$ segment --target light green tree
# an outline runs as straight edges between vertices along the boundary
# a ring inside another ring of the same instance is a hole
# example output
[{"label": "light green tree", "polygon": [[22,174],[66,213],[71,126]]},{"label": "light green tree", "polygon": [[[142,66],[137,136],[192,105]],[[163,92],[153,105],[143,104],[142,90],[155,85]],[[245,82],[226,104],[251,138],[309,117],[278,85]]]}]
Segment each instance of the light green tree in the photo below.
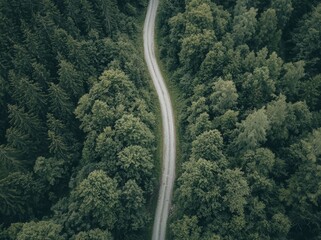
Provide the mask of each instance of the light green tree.
[{"label": "light green tree", "polygon": [[185,215],[182,218],[171,224],[171,226],[170,226],[176,240],[186,240],[184,239],[196,240],[200,239],[201,229],[198,225],[198,220],[196,216],[189,217]]},{"label": "light green tree", "polygon": [[236,144],[240,150],[249,150],[254,149],[260,146],[260,144],[265,142],[268,129],[270,128],[270,123],[268,119],[266,114],[266,110],[262,108],[258,110],[247,116],[247,118],[240,123],[238,127],[239,131],[239,133],[236,139]]},{"label": "light green tree", "polygon": [[132,145],[125,148],[118,153],[118,160],[116,164],[118,168],[116,175],[120,176],[122,182],[126,182],[128,180],[135,180],[138,185],[145,191],[149,193],[153,191],[153,181],[154,179],[152,174],[153,172],[154,166],[151,153],[146,148],[136,145]]},{"label": "light green tree", "polygon": [[204,132],[195,139],[192,144],[192,153],[191,157],[196,160],[202,158],[208,160],[214,161],[219,160],[224,157],[223,156],[222,150],[223,146],[223,140],[219,131],[215,130],[211,130]]},{"label": "light green tree", "polygon": [[104,231],[98,228],[94,229],[91,229],[93,230],[79,232],[75,237],[75,240],[111,240],[113,239],[111,233],[107,231]]},{"label": "light green tree", "polygon": [[140,145],[144,147],[153,147],[154,145],[154,139],[155,139],[154,135],[151,131],[146,124],[141,121],[140,118],[135,117],[131,114],[126,114],[116,121],[115,126],[115,139],[122,143],[123,146],[138,145]]},{"label": "light green tree", "polygon": [[[98,170],[91,172],[87,178],[81,182],[71,194],[71,201],[67,211],[69,216],[67,224],[68,227],[74,230],[90,228],[99,228],[112,230],[117,220],[117,214],[119,210],[120,191],[118,190],[116,181],[107,176],[102,170]],[[84,219],[91,219],[88,222]]]},{"label": "light green tree", "polygon": [[50,221],[42,221],[36,222],[32,221],[30,222],[24,223],[21,230],[17,235],[17,240],[28,240],[32,239],[37,240],[62,240],[64,239],[60,234],[62,230],[62,226],[49,220]]},{"label": "light green tree", "polygon": [[224,114],[227,110],[231,110],[235,107],[237,103],[238,95],[235,85],[233,81],[225,81],[221,79],[218,80],[218,81],[214,83],[212,95],[211,93],[210,98],[211,103],[210,108],[215,115],[219,115]]},{"label": "light green tree", "polygon": [[247,74],[246,79],[242,85],[242,96],[243,104],[249,107],[261,107],[268,102],[272,100],[276,90],[275,83],[270,77],[269,70],[267,67],[261,67],[255,69],[253,73]]},{"label": "light green tree", "polygon": [[252,40],[256,31],[258,23],[256,18],[257,14],[257,9],[251,8],[248,10],[242,10],[242,12],[234,17],[233,26],[233,30],[232,35],[233,33],[233,38],[236,44],[239,45],[246,43],[247,43]]}]

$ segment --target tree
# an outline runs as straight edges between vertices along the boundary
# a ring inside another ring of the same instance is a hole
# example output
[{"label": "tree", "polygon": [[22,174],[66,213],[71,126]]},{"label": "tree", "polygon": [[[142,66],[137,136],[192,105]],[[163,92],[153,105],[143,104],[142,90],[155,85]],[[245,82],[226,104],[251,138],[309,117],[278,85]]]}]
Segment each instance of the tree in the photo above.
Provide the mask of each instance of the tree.
[{"label": "tree", "polygon": [[13,172],[17,171],[22,170],[24,163],[25,162],[21,161],[21,154],[17,149],[10,147],[6,145],[0,145],[0,179],[2,179],[6,177],[10,172]]},{"label": "tree", "polygon": [[213,30],[204,30],[204,32],[195,34],[192,34],[182,39],[182,45],[181,50],[179,53],[179,57],[180,63],[184,68],[185,70],[190,71],[192,72],[190,73],[196,73],[204,59],[205,59],[206,55],[209,51],[212,44],[215,40],[215,34]]},{"label": "tree", "polygon": [[35,153],[43,151],[46,145],[42,143],[46,142],[45,135],[45,129],[44,125],[41,121],[37,116],[30,112],[25,111],[25,109],[14,105],[8,105],[9,116],[9,120],[11,127],[7,130],[7,134],[6,136],[8,141],[8,145],[16,149],[22,153],[30,157],[34,155]]},{"label": "tree", "polygon": [[191,125],[191,123],[195,123],[197,118],[203,113],[207,113],[209,110],[206,100],[206,98],[202,96],[203,97],[199,97],[197,100],[193,101],[186,111],[187,122],[188,121]]},{"label": "tree", "polygon": [[192,144],[192,158],[196,160],[201,158],[213,161],[219,160],[224,157],[223,156],[222,151],[223,144],[223,140],[219,131],[215,130],[212,130],[204,132],[195,139]]},{"label": "tree", "polygon": [[[138,95],[136,88],[125,73],[119,70],[108,70],[103,73],[97,82],[95,82],[89,93],[82,96],[75,111],[77,118],[82,121],[81,127],[87,132],[94,130],[102,131],[110,121],[114,121],[122,116],[124,113],[135,100]],[[94,120],[95,124],[91,124]]]},{"label": "tree", "polygon": [[280,29],[283,29],[287,24],[291,16],[293,9],[292,1],[290,0],[272,0],[271,3],[271,8],[275,9],[277,15],[278,21],[278,25]]},{"label": "tree", "polygon": [[119,216],[118,217],[118,221],[117,228],[120,231],[123,238],[129,239],[127,235],[131,232],[139,230],[145,227],[150,220],[149,216],[144,207],[145,201],[144,195],[144,191],[140,188],[134,180],[128,180],[125,184],[122,190],[120,199],[122,208]]},{"label": "tree", "polygon": [[210,106],[212,111],[214,115],[223,114],[228,110],[229,110],[233,109],[236,105],[237,104],[238,94],[235,86],[233,82],[231,81],[225,81],[221,79],[218,80],[218,81],[214,83],[213,89],[213,93],[210,96],[211,104]]},{"label": "tree", "polygon": [[209,118],[209,114],[205,112],[203,113],[202,113],[195,119],[195,123],[190,123],[188,126],[188,132],[192,139],[193,139],[202,133],[206,131],[208,131],[212,129],[212,124]]},{"label": "tree", "polygon": [[224,114],[214,119],[214,127],[220,131],[224,140],[224,142],[229,142],[232,138],[233,132],[237,125],[239,112],[231,110],[227,110]]},{"label": "tree", "polygon": [[240,150],[252,150],[260,146],[260,144],[265,142],[268,129],[270,128],[270,123],[266,115],[266,110],[262,108],[262,109],[256,111],[251,114],[248,115],[246,119],[241,122],[238,126],[239,133],[235,141],[236,144]]},{"label": "tree", "polygon": [[149,194],[153,191],[153,181],[154,179],[152,174],[153,172],[154,166],[151,153],[145,148],[140,146],[132,145],[125,148],[118,153],[118,160],[116,164],[119,167],[116,174],[120,176],[121,182],[125,182],[129,180],[135,180],[139,187],[140,187]]},{"label": "tree", "polygon": [[321,63],[319,55],[321,48],[320,50],[319,40],[321,36],[321,27],[319,23],[321,20],[321,4],[318,4],[316,8],[314,8],[312,12],[299,22],[299,26],[293,35],[293,40],[295,44],[295,48],[297,55],[297,60],[303,59],[307,64],[307,68],[312,72],[319,73],[320,66]]},{"label": "tree", "polygon": [[[216,162],[206,161],[208,160],[200,159],[196,161],[189,161],[183,165],[183,172],[178,179],[178,187],[176,191],[177,203],[180,207],[180,211],[184,214],[191,217],[196,216],[199,222],[202,222],[202,232],[208,231],[215,234],[233,238],[239,235],[239,231],[244,231],[245,224],[243,215],[244,207],[247,202],[246,199],[249,194],[249,188],[242,172],[238,169],[227,169],[223,166],[219,167]],[[182,229],[181,234],[186,234],[186,229]],[[199,229],[195,225],[191,225],[192,229]],[[184,227],[178,224],[173,228]],[[180,223],[189,223],[182,220]],[[237,230],[238,231],[232,231],[232,229]],[[196,220],[194,217],[194,224]],[[178,232],[176,234],[180,236]]]},{"label": "tree", "polygon": [[50,82],[50,73],[43,64],[37,62],[33,62],[35,63],[32,63],[33,72],[32,73],[32,79],[42,87],[42,89],[46,89],[48,82]]},{"label": "tree", "polygon": [[274,192],[276,187],[274,181],[270,177],[271,173],[272,173],[275,166],[275,156],[272,151],[266,148],[258,148],[258,149],[246,151],[241,157],[235,164],[241,167],[245,174],[248,182],[250,186],[253,197],[260,197],[266,204],[270,199],[273,194],[277,194]]},{"label": "tree", "polygon": [[[224,9],[221,6],[214,4],[212,1],[211,6],[213,18],[213,27],[216,35],[218,39],[221,39],[230,29],[231,21],[231,19],[232,21],[230,12]],[[233,1],[235,0],[231,0]]]},{"label": "tree", "polygon": [[[222,171],[218,166],[216,162],[201,159],[196,161],[189,161],[183,164],[183,171],[181,175],[178,179],[178,187],[175,193],[177,197],[177,203],[185,214],[193,215],[197,215],[201,217],[210,216],[215,209],[221,207],[221,203],[219,200],[220,194],[220,190],[217,184],[217,178],[218,174]],[[215,206],[209,208],[213,204]]]},{"label": "tree", "polygon": [[176,240],[186,240],[184,239],[196,240],[200,239],[200,235],[201,231],[200,227],[198,225],[198,220],[196,216],[189,217],[185,215],[180,219],[178,220],[170,226]]},{"label": "tree", "polygon": [[123,147],[122,143],[115,139],[115,131],[112,130],[111,127],[106,127],[102,133],[97,136],[94,131],[93,134],[89,134],[85,143],[84,151],[88,151],[88,154],[83,154],[88,160],[90,162],[94,160],[96,156],[101,158],[101,161],[105,162],[108,166],[108,172],[113,175],[117,172],[117,165],[116,167],[117,159],[117,155]]},{"label": "tree", "polygon": [[210,1],[206,0],[190,0],[186,2],[186,9],[184,14],[187,21],[185,33],[186,34],[188,35],[198,33],[196,32],[201,32],[206,29],[210,29],[213,25],[213,17],[210,4]]},{"label": "tree", "polygon": [[319,186],[321,175],[319,160],[321,155],[321,143],[320,139],[321,135],[320,128],[311,133],[309,136],[298,143],[291,146],[290,153],[291,158],[289,160],[293,159],[294,164],[288,163],[294,172],[287,181],[285,187],[281,189],[280,199],[290,208],[289,215],[293,222],[292,234],[298,235],[298,238],[303,238],[307,237],[313,239],[318,239],[313,237],[318,236],[320,229],[320,219],[321,213],[318,202],[320,201],[321,197]]},{"label": "tree", "polygon": [[75,240],[111,240],[113,239],[110,233],[111,232],[100,230],[102,229],[97,228],[92,230],[79,232],[75,237]]},{"label": "tree", "polygon": [[38,83],[35,83],[26,77],[20,77],[15,74],[12,72],[10,72],[10,82],[13,89],[12,92],[12,97],[16,100],[19,105],[19,106],[23,106],[31,112],[37,115],[38,114],[43,114],[45,110],[46,100],[45,94],[43,93],[42,89]]},{"label": "tree", "polygon": [[208,53],[207,53],[205,58],[200,67],[200,69],[199,73],[201,78],[202,78],[203,82],[208,82],[212,80],[212,78],[220,76],[223,74],[223,70],[225,66],[227,63],[227,59],[226,52],[228,50],[224,47],[222,42],[218,42],[213,44],[213,46]]},{"label": "tree", "polygon": [[64,141],[64,139],[63,137],[58,135],[54,132],[49,130],[48,133],[48,137],[50,142],[49,147],[49,152],[53,155],[58,158],[66,158],[66,157],[68,153],[68,147]]},{"label": "tree", "polygon": [[245,9],[238,15],[234,16],[233,26],[233,30],[232,35],[233,33],[233,38],[236,44],[239,45],[250,42],[254,36],[257,26],[257,18],[256,20],[257,13],[257,9],[251,8],[249,10],[245,10]]},{"label": "tree", "polygon": [[279,46],[281,38],[281,32],[278,28],[278,21],[276,13],[276,10],[275,10],[271,8],[268,9],[262,13],[258,21],[258,33],[256,37],[257,41],[257,48],[260,49],[264,47],[268,48],[270,52],[277,51],[278,51]]},{"label": "tree", "polygon": [[51,158],[38,157],[35,163],[34,168],[34,172],[46,181],[51,185],[54,185],[60,182],[60,180],[64,178],[67,172],[66,165],[65,161],[61,159]]},{"label": "tree", "polygon": [[289,132],[287,126],[287,121],[289,112],[288,105],[286,102],[286,98],[284,95],[280,95],[277,100],[271,102],[267,105],[266,114],[270,123],[270,128],[267,133],[268,140],[269,140],[271,144],[280,146],[284,145],[286,141],[287,141],[289,136]]},{"label": "tree", "polygon": [[[281,72],[283,65],[283,60],[279,57],[278,56],[275,52],[273,52],[266,61],[266,64],[264,64],[268,67],[269,71],[270,78],[276,81],[276,83],[281,74]],[[277,84],[276,85],[277,87]]]},{"label": "tree", "polygon": [[302,60],[297,62],[291,63],[287,63],[283,65],[283,69],[284,73],[283,78],[282,76],[278,82],[277,80],[277,88],[279,88],[282,93],[287,96],[287,98],[291,101],[293,101],[297,99],[300,86],[300,82],[304,79],[305,75],[305,64]]},{"label": "tree", "polygon": [[119,141],[124,146],[136,145],[140,145],[144,147],[154,147],[154,141],[155,137],[154,135],[148,127],[139,118],[135,117],[131,114],[127,114],[122,117],[116,121],[115,126],[115,139]]},{"label": "tree", "polygon": [[230,212],[239,215],[243,215],[244,211],[244,207],[247,203],[246,196],[249,195],[249,189],[248,184],[246,180],[243,176],[243,172],[241,170],[237,169],[226,169],[222,175],[221,177],[222,179],[223,184],[225,184],[224,189],[223,203],[227,206]]},{"label": "tree", "polygon": [[300,86],[302,86],[301,89],[304,89],[303,98],[311,110],[320,110],[321,102],[320,103],[321,97],[320,98],[321,88],[321,76],[320,74],[315,76],[314,77],[309,79]]},{"label": "tree", "polygon": [[49,152],[53,154],[57,158],[62,158],[70,161],[74,160],[79,156],[80,144],[80,139],[76,140],[75,134],[77,134],[77,126],[70,126],[73,122],[69,122],[64,119],[65,122],[56,118],[51,114],[47,114],[47,124],[49,131],[48,130],[49,144]]},{"label": "tree", "polygon": [[42,221],[36,222],[32,221],[30,222],[24,223],[21,230],[17,235],[17,240],[27,240],[31,239],[38,240],[45,240],[43,239],[50,240],[62,240],[64,239],[60,234],[62,230],[62,226],[53,222],[49,220],[50,221]]},{"label": "tree", "polygon": [[293,104],[289,104],[288,107],[289,113],[287,121],[287,126],[289,130],[291,136],[297,136],[307,132],[311,130],[311,127],[312,115],[306,103],[304,102],[297,102]]},{"label": "tree", "polygon": [[249,107],[253,106],[254,107],[261,107],[272,99],[276,89],[275,86],[275,82],[270,78],[269,71],[270,70],[266,67],[255,68],[254,72],[246,75],[246,79],[243,83],[242,88],[242,103]]},{"label": "tree", "polygon": [[102,17],[104,29],[106,34],[111,35],[113,35],[117,30],[117,28],[119,24],[119,12],[117,3],[115,0],[103,1],[100,0],[96,1],[99,9],[102,11]]},{"label": "tree", "polygon": [[50,83],[49,90],[49,108],[56,117],[64,119],[65,118],[69,119],[72,115],[73,110],[73,106],[70,99],[68,95],[60,86],[53,83]]},{"label": "tree", "polygon": [[41,203],[41,199],[44,192],[44,186],[40,183],[36,181],[33,177],[31,173],[14,172],[9,174],[6,178],[0,180],[0,202],[2,207],[0,211],[0,215],[6,218],[7,223],[14,220],[23,219],[27,220],[32,216],[38,211],[41,211],[41,207],[44,205]]},{"label": "tree", "polygon": [[84,83],[82,78],[75,68],[74,65],[67,61],[62,59],[59,63],[59,68],[58,72],[59,76],[59,85],[67,94],[72,99],[76,102],[77,102],[80,97],[84,94]]},{"label": "tree", "polygon": [[[118,190],[116,181],[107,176],[101,169],[90,173],[88,177],[80,183],[80,185],[75,188],[71,194],[71,201],[68,210],[69,217],[66,226],[74,230],[81,230],[99,228],[112,230],[117,220],[117,216],[119,205],[120,191]],[[88,222],[84,219],[91,219]]]}]

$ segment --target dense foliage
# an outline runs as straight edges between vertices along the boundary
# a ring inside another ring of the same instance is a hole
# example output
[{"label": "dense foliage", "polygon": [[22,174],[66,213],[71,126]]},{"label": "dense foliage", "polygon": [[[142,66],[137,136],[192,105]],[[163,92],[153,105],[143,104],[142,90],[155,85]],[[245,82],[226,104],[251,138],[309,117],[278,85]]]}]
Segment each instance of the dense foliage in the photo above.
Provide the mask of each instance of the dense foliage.
[{"label": "dense foliage", "polygon": [[0,7],[0,201],[0,239],[142,239],[151,221],[151,215],[149,210],[150,199],[155,187],[155,121],[153,102],[142,55],[137,48],[137,37],[140,32],[138,20],[145,9],[147,1],[87,0],[76,1],[70,0],[57,1],[53,0],[28,1],[22,0],[0,0]]},{"label": "dense foliage", "polygon": [[320,1],[269,0],[265,1],[249,0],[185,0],[164,0],[160,16],[161,56],[171,74],[171,78],[177,85],[184,97],[186,105],[182,112],[181,128],[182,136],[182,163],[178,175],[170,227],[171,237],[178,240],[195,239],[232,239],[243,240],[266,239],[321,239],[321,150],[321,80],[320,49],[321,30],[320,26],[321,6]]}]

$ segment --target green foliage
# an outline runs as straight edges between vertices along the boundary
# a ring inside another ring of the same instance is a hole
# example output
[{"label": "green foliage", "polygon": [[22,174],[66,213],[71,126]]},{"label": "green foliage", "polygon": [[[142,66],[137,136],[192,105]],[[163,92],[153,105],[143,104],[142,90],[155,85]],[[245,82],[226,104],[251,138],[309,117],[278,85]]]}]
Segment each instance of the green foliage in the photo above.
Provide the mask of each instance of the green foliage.
[{"label": "green foliage", "polygon": [[0,145],[0,172],[1,174],[0,179],[4,178],[6,176],[12,171],[17,171],[22,169],[24,164],[20,160],[20,155],[21,155],[17,150],[17,149],[4,145]]},{"label": "green foliage", "polygon": [[149,223],[150,219],[148,214],[144,208],[145,200],[144,196],[144,192],[137,184],[134,180],[130,180],[126,182],[122,190],[121,197],[121,202],[123,209],[118,217],[118,221],[119,225],[116,227],[122,231],[122,235],[126,238],[126,234],[131,234],[129,232],[143,229],[145,225]]},{"label": "green foliage", "polygon": [[293,36],[293,40],[295,44],[295,49],[297,53],[297,58],[305,60],[307,64],[309,69],[313,72],[319,73],[320,65],[321,64],[319,56],[320,48],[319,42],[321,31],[319,23],[321,19],[321,4],[318,5],[311,13],[301,20],[297,29]]},{"label": "green foliage", "polygon": [[21,230],[17,235],[17,240],[27,240],[31,239],[38,240],[42,240],[46,239],[47,240],[61,240],[65,239],[61,236],[59,236],[59,235],[62,229],[62,226],[51,221],[44,221],[36,222],[30,221],[32,222],[24,223]]},{"label": "green foliage", "polygon": [[271,3],[271,8],[274,9],[275,9],[277,15],[278,21],[278,26],[282,29],[286,26],[291,16],[293,9],[293,7],[292,0],[272,0]]},{"label": "green foliage", "polygon": [[174,236],[174,238],[178,240],[182,240],[186,239],[195,240],[200,239],[200,228],[198,225],[198,220],[196,216],[191,217],[185,216],[180,220],[179,220],[174,224],[172,224],[171,228],[173,232]]},{"label": "green foliage", "polygon": [[14,172],[7,176],[7,177],[0,180],[0,200],[2,208],[0,213],[3,218],[7,218],[7,223],[11,220],[20,219],[26,219],[30,216],[34,215],[37,211],[41,210],[41,193],[44,189],[43,185],[34,179],[31,173]]},{"label": "green foliage", "polygon": [[[119,205],[120,191],[118,190],[116,181],[107,176],[103,171],[99,170],[98,171],[94,171],[74,189],[71,195],[72,202],[69,206],[69,213],[68,226],[73,229],[86,229],[86,225],[92,228],[113,229],[117,219],[117,208]],[[89,223],[84,220],[88,218],[91,219]]]},{"label": "green foliage", "polygon": [[195,34],[193,34],[184,38],[183,37],[181,50],[179,54],[180,63],[187,67],[185,68],[194,72],[198,69],[205,57],[211,46],[211,43],[215,40],[215,36],[214,31],[208,30],[204,30],[204,32]]},{"label": "green foliage", "polygon": [[311,110],[319,110],[321,105],[320,101],[321,79],[321,75],[319,74],[308,80],[303,84],[300,86],[302,86],[304,90],[303,97],[304,100],[307,104]]},{"label": "green foliage", "polygon": [[275,90],[275,85],[274,81],[270,78],[269,69],[266,67],[262,67],[260,68],[255,68],[254,72],[246,75],[246,79],[242,85],[244,97],[246,98],[243,103],[243,104],[248,106],[249,107],[253,106],[254,107],[260,107],[264,104],[265,104],[271,100],[274,94]]},{"label": "green foliage", "polygon": [[13,90],[12,97],[16,100],[19,105],[24,107],[28,109],[30,111],[36,114],[42,114],[44,110],[44,107],[46,103],[45,96],[39,84],[31,81],[28,78],[24,77],[19,77],[12,72],[10,72],[10,80]]},{"label": "green foliage", "polygon": [[300,90],[300,83],[305,76],[305,71],[304,66],[305,68],[305,64],[303,61],[301,61],[297,62],[284,64],[283,68],[285,73],[282,79],[280,79],[279,86],[278,86],[287,97],[291,100],[293,100],[297,98],[299,90]]},{"label": "green foliage", "polygon": [[[0,198],[1,205],[0,217],[3,230],[0,238],[11,239],[111,239],[115,236],[124,239],[140,238],[148,226],[150,220],[146,205],[150,204],[150,197],[154,190],[155,128],[155,117],[151,91],[142,57],[137,45],[138,22],[148,1],[84,0],[79,1],[69,0],[58,1],[52,0],[40,0],[36,2],[14,1],[3,0],[0,4],[0,49],[3,53],[0,57]],[[8,228],[10,224],[21,220],[21,224]]]},{"label": "green foliage", "polygon": [[[281,189],[281,199],[290,209],[289,213],[294,224],[295,230],[299,227],[309,234],[311,237],[319,235],[319,220],[320,212],[318,209],[318,202],[321,196],[318,186],[321,176],[319,160],[321,152],[320,151],[320,129],[317,129],[305,139],[298,143],[291,146],[290,151],[291,157],[295,161],[291,166],[289,162],[289,167],[295,167],[294,172],[287,181],[287,183],[285,187]],[[298,236],[302,236],[301,232]]]},{"label": "green foliage", "polygon": [[[209,230],[212,233],[220,235],[225,233],[230,229],[236,229],[240,230],[244,227],[244,223],[238,223],[234,221],[244,221],[243,218],[244,207],[247,202],[246,198],[249,194],[249,189],[241,171],[237,169],[225,169],[217,165],[217,163],[201,159],[197,161],[190,161],[183,165],[184,172],[178,179],[179,186],[176,191],[178,204],[182,213],[190,215],[192,219],[189,219],[184,216],[172,225],[173,230],[177,237],[193,234],[188,232],[190,227],[195,230],[195,237],[199,237],[197,232],[201,230],[197,223],[197,218],[202,223],[202,227]],[[225,222],[224,227],[219,223]],[[179,228],[182,232],[178,233]],[[232,232],[230,236],[234,236]]]},{"label": "green foliage", "polygon": [[[275,0],[199,1],[195,0],[177,3],[167,1],[162,5],[160,22],[161,42],[161,55],[171,73],[169,79],[177,84],[187,105],[182,112],[180,129],[183,136],[181,145],[183,167],[178,173],[178,184],[174,200],[174,213],[172,218],[171,230],[173,239],[318,239],[320,210],[317,206],[319,199],[317,181],[319,175],[317,166],[319,159],[314,152],[319,141],[313,140],[314,147],[308,142],[313,131],[321,126],[320,117],[319,50],[320,42],[319,29],[320,1],[307,1]],[[315,181],[310,177],[315,175]]]},{"label": "green foliage", "polygon": [[248,10],[244,9],[243,11],[234,17],[233,30],[233,37],[236,44],[241,44],[248,43],[254,35],[256,31],[257,25],[258,25],[256,17],[257,15],[257,9],[251,8]]},{"label": "green foliage", "polygon": [[213,92],[210,97],[211,103],[211,109],[214,114],[224,114],[227,110],[231,110],[232,109],[236,106],[238,97],[237,91],[235,86],[233,82],[231,81],[224,81],[221,79],[214,83],[213,90]]},{"label": "green foliage", "polygon": [[249,115],[246,119],[241,122],[238,127],[239,129],[239,133],[236,139],[236,144],[239,148],[241,150],[249,150],[254,149],[260,146],[260,144],[265,142],[266,140],[267,130],[269,129],[270,125],[270,124],[266,115],[266,110],[262,108],[262,109],[256,111]]},{"label": "green foliage", "polygon": [[59,68],[58,72],[59,76],[59,84],[61,88],[65,90],[68,96],[72,96],[73,98],[78,100],[84,93],[84,84],[80,74],[77,71],[73,65],[67,61],[63,60],[62,59],[59,63]]},{"label": "green foliage", "polygon": [[120,141],[122,141],[124,147],[125,146],[136,145],[136,144],[144,147],[150,147],[154,145],[154,136],[153,134],[147,126],[138,118],[137,118],[130,114],[131,115],[125,115],[116,121],[115,125],[116,139]]},{"label": "green foliage", "polygon": [[47,159],[43,157],[38,157],[35,163],[34,168],[34,172],[38,175],[44,179],[51,185],[57,184],[57,182],[66,175],[66,169],[64,160],[60,159],[51,158]]},{"label": "green foliage", "polygon": [[219,160],[223,157],[222,150],[223,144],[223,140],[220,133],[216,130],[212,130],[204,132],[195,139],[192,144],[192,153],[191,157],[196,160],[201,158],[213,161]]},{"label": "green foliage", "polygon": [[201,79],[202,77],[202,81],[211,81],[213,77],[220,75],[222,75],[223,69],[226,63],[227,59],[226,53],[227,49],[223,46],[222,42],[216,42],[208,52],[200,67],[200,73],[202,74]]},{"label": "green foliage", "polygon": [[154,167],[151,154],[145,147],[132,145],[125,148],[118,153],[118,160],[116,164],[118,168],[117,173],[123,181],[130,180],[135,180],[138,184],[138,185],[143,187],[144,191],[151,192],[153,189],[153,178],[152,174]]},{"label": "green foliage", "polygon": [[92,230],[88,231],[84,231],[80,232],[75,236],[75,240],[111,240],[113,239],[110,233],[106,231],[102,231],[102,230],[97,228],[97,229]]},{"label": "green foliage", "polygon": [[259,31],[257,37],[257,43],[258,49],[265,47],[267,47],[268,48],[270,52],[279,50],[278,49],[278,45],[280,42],[281,36],[281,32],[278,28],[278,20],[277,16],[276,11],[275,9],[270,8],[261,14],[261,15],[258,22],[258,27]]}]

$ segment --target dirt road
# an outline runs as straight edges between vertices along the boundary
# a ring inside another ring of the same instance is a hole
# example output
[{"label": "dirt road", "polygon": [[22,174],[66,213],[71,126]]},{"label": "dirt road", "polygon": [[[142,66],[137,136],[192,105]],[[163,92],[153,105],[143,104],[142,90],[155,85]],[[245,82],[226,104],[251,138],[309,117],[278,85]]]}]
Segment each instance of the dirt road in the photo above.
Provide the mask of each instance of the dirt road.
[{"label": "dirt road", "polygon": [[155,56],[154,41],[155,21],[159,0],[150,0],[145,20],[144,29],[144,49],[145,59],[159,99],[161,109],[163,130],[163,159],[162,174],[158,200],[154,222],[152,240],[165,240],[167,221],[171,204],[175,174],[175,160],[176,152],[175,131],[174,118],[171,100]]}]

